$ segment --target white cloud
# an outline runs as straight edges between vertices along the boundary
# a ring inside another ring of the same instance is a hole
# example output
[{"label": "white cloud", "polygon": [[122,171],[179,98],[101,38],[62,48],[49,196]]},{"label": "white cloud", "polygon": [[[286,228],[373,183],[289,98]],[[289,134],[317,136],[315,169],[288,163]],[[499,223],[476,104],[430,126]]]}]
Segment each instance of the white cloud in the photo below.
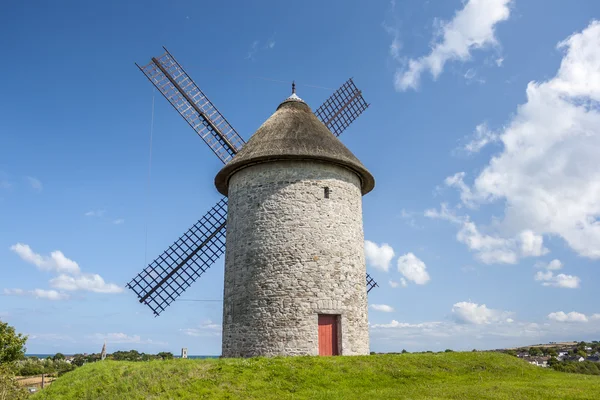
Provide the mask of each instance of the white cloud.
[{"label": "white cloud", "polygon": [[498,263],[511,264],[515,264],[518,258],[517,254],[511,241],[507,239],[480,233],[475,223],[468,221],[463,222],[462,228],[457,232],[457,240],[467,245],[469,249],[476,252],[476,257],[485,264],[494,264]]},{"label": "white cloud", "polygon": [[397,288],[400,284],[399,282],[391,280],[387,281],[392,288]]},{"label": "white cloud", "polygon": [[179,330],[186,335],[196,337],[217,336],[221,336],[222,326],[219,324],[215,323],[210,320],[206,320],[201,323],[198,327],[192,328],[184,328]]},{"label": "white cloud", "polygon": [[375,324],[370,327],[375,329],[380,328],[388,329],[391,328],[415,328],[419,329],[423,328],[428,329],[433,329],[442,324],[442,322],[428,322],[416,324],[400,322],[396,320],[392,320],[389,324]]},{"label": "white cloud", "polygon": [[455,320],[460,323],[475,324],[479,325],[482,324],[488,324],[496,322],[507,321],[508,317],[513,313],[488,308],[485,304],[480,305],[476,303],[468,302],[460,302],[453,305],[452,310],[452,315]]},{"label": "white cloud", "polygon": [[519,235],[519,239],[521,243],[521,254],[524,256],[533,256],[537,257],[548,253],[548,249],[543,247],[543,239],[540,235],[536,235],[533,231],[529,230],[523,230]]},{"label": "white cloud", "polygon": [[[550,341],[569,341],[576,337],[595,337],[600,329],[600,313],[587,316],[574,314],[552,313],[557,316],[539,323],[519,320],[511,312],[490,309],[486,306],[468,302],[462,302],[454,305],[449,319],[442,321],[404,321],[393,320],[388,323],[370,324],[373,351],[400,351],[403,347],[410,351],[434,350],[442,350],[449,348],[456,350],[486,349],[519,347],[534,343],[542,343]],[[564,323],[570,320],[583,322],[586,318],[588,323]]]},{"label": "white cloud", "polygon": [[460,197],[462,202],[467,206],[471,207],[473,203],[473,196],[470,188],[466,185],[464,181],[465,174],[464,172],[460,172],[446,178],[444,182],[446,186],[450,187],[454,187],[458,189],[460,193]]},{"label": "white cloud", "polygon": [[113,283],[106,283],[100,275],[96,274],[82,274],[74,277],[62,274],[57,277],[50,280],[50,284],[52,287],[69,291],[75,291],[79,290],[88,291],[99,293],[119,293],[123,291],[123,288]]},{"label": "white cloud", "polygon": [[412,253],[408,253],[399,257],[397,263],[398,267],[398,271],[404,276],[403,280],[404,279],[408,280],[420,285],[426,284],[430,279],[430,277],[426,269],[426,264]]},{"label": "white cloud", "polygon": [[499,141],[499,137],[497,134],[490,130],[486,123],[483,123],[476,126],[475,131],[471,139],[464,147],[465,151],[470,154],[476,153],[489,144]]},{"label": "white cloud", "polygon": [[407,68],[397,70],[395,76],[395,87],[398,92],[418,88],[421,76],[424,71],[429,70],[435,80],[440,75],[446,62],[453,60],[466,61],[470,59],[472,50],[492,46],[497,44],[494,32],[496,24],[509,18],[510,12],[509,5],[512,0],[468,0],[462,9],[458,11],[450,22],[440,22],[440,28],[439,39],[433,44],[431,52],[426,56],[409,60]]},{"label": "white cloud", "polygon": [[534,277],[535,281],[541,281],[543,286],[550,286],[564,288],[568,288],[572,289],[579,288],[580,284],[580,278],[576,276],[569,275],[563,274],[559,274],[555,276],[552,271],[545,271],[547,272],[538,271]]},{"label": "white cloud", "polygon": [[393,248],[386,243],[384,243],[380,246],[370,241],[365,240],[365,254],[367,262],[371,267],[387,272],[389,269],[390,263],[394,256],[394,252]]},{"label": "white cloud", "polygon": [[503,65],[504,59],[503,57],[500,57],[496,59],[495,62],[498,67],[501,67]]},{"label": "white cloud", "polygon": [[384,312],[393,312],[394,310],[394,308],[388,305],[384,304],[373,304],[369,306],[374,310]]},{"label": "white cloud", "polygon": [[80,268],[76,262],[65,257],[61,251],[54,251],[50,253],[50,256],[43,256],[33,251],[28,244],[18,243],[10,247],[10,249],[19,255],[21,259],[32,264],[36,265],[39,269],[44,270],[75,274],[80,272]]},{"label": "white cloud", "polygon": [[402,287],[407,287],[408,285],[408,284],[405,278],[401,278],[400,281]]},{"label": "white cloud", "polygon": [[[499,134],[504,149],[492,159],[475,180],[471,192],[471,200],[476,199],[479,203],[501,201],[505,203],[505,217],[498,223],[513,231],[531,230],[540,235],[554,235],[562,237],[570,247],[580,255],[595,259],[600,258],[600,169],[597,162],[600,145],[600,21],[593,21],[581,32],[574,34],[557,46],[565,52],[558,73],[549,80],[529,83],[526,91],[527,101],[518,107],[514,116]],[[530,248],[534,254],[543,248],[535,245]]]},{"label": "white cloud", "polygon": [[60,292],[53,290],[46,290],[42,289],[26,290],[20,289],[14,288],[16,289],[4,289],[2,293],[6,295],[19,296],[31,296],[37,298],[51,300],[64,300],[70,297],[68,294]]},{"label": "white cloud", "polygon": [[548,270],[554,271],[556,270],[560,270],[563,266],[563,265],[561,261],[557,259],[554,259],[548,263],[545,267]]},{"label": "white cloud", "polygon": [[548,315],[548,319],[558,322],[588,322],[588,319],[586,315],[578,312],[573,311],[568,313],[561,311],[558,312],[553,312]]},{"label": "white cloud", "polygon": [[112,221],[113,224],[118,225],[122,224],[126,221],[123,219],[116,219]]},{"label": "white cloud", "polygon": [[40,192],[43,190],[43,186],[40,180],[36,178],[28,176],[29,177],[26,177],[32,189],[36,191]]},{"label": "white cloud", "polygon": [[[460,226],[456,236],[458,241],[465,244],[470,250],[475,252],[475,257],[485,264],[514,264],[518,262],[519,257],[539,256],[549,251],[543,246],[543,237],[534,233],[530,230],[525,230],[519,233],[516,237],[510,238],[506,238],[495,235],[491,235],[482,233],[474,222],[471,221],[469,215],[461,216],[456,215],[453,211],[448,208],[447,204],[442,203],[439,211],[435,209],[429,209],[425,211],[424,215],[429,218],[446,220]],[[452,186],[457,186],[461,191],[461,198],[472,197],[472,195],[468,188],[462,189],[462,183],[463,173],[459,173],[449,178]]]},{"label": "white cloud", "polygon": [[102,209],[98,209],[100,210],[91,210],[85,213],[84,215],[88,217],[102,217],[105,213],[106,211]]}]

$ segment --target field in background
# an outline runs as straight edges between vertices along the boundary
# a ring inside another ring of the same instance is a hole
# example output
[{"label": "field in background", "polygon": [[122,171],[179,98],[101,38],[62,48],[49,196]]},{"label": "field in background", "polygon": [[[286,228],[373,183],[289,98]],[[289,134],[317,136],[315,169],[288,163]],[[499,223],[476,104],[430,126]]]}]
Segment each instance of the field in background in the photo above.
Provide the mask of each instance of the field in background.
[{"label": "field in background", "polygon": [[36,400],[43,399],[202,399],[396,399],[400,398],[417,399],[597,399],[600,388],[600,377],[562,373],[530,365],[512,356],[488,352],[470,352],[465,353],[412,354],[322,358],[316,357],[184,360],[140,362],[123,362],[105,361],[86,365],[59,378],[48,388],[32,397]]}]

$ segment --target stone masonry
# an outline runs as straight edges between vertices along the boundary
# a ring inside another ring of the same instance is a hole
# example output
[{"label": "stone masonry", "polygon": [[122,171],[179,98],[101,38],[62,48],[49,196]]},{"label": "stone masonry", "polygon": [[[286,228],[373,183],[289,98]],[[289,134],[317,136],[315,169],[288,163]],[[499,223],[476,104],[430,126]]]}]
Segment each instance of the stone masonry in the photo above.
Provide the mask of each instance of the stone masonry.
[{"label": "stone masonry", "polygon": [[[362,206],[361,181],[356,173],[342,166],[315,160],[299,161],[288,160],[255,164],[234,172],[228,183],[228,211],[225,270],[222,355],[226,357],[241,357],[287,355],[318,355],[318,314],[340,314],[338,338],[341,355],[360,355],[369,353],[369,342]],[[324,198],[325,187],[329,187],[329,198]]]}]

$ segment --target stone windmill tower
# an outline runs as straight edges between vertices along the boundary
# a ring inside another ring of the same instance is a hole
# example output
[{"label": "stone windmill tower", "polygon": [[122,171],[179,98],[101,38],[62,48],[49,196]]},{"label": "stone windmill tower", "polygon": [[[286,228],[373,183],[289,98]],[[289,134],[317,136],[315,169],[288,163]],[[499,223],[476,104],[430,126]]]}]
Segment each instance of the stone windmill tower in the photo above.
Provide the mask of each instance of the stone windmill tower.
[{"label": "stone windmill tower", "polygon": [[217,190],[225,196],[201,219],[127,285],[157,316],[226,252],[223,309],[223,357],[239,357],[284,355],[349,355],[368,354],[369,348],[367,309],[367,292],[377,285],[366,272],[362,218],[362,196],[374,188],[374,179],[365,167],[337,138],[368,106],[350,78],[315,112],[293,92],[246,143],[196,85],[167,50],[147,65],[139,68],[225,164],[214,180]]},{"label": "stone windmill tower", "polygon": [[364,166],[329,130],[312,112],[308,105],[294,94],[278,106],[276,112],[263,124],[242,149],[216,176],[215,183],[220,193],[228,197],[228,209],[223,310],[223,356],[289,355],[329,353],[334,354],[369,354],[366,276],[362,216],[362,195],[373,189],[374,179]]}]

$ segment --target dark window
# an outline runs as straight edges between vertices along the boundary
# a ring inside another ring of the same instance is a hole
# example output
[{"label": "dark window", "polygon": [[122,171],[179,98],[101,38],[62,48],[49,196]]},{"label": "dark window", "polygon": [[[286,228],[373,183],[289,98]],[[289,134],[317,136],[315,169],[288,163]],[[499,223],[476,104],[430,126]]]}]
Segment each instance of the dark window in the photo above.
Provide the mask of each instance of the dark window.
[{"label": "dark window", "polygon": [[328,199],[330,196],[330,188],[328,187],[324,187],[324,198]]}]

